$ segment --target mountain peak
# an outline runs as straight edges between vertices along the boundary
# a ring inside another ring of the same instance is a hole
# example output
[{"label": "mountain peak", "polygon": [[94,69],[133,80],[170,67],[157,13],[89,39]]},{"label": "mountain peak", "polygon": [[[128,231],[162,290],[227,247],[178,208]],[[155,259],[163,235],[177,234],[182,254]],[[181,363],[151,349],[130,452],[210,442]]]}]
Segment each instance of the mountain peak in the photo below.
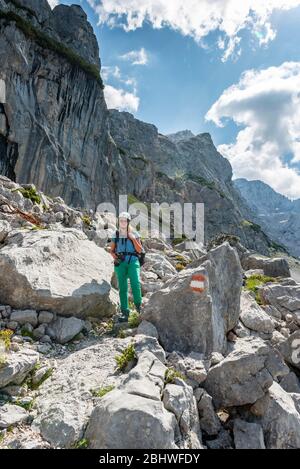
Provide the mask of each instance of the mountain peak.
[{"label": "mountain peak", "polygon": [[178,131],[178,132],[166,135],[173,143],[177,143],[181,141],[190,139],[191,138],[195,137],[195,136],[191,131],[187,129],[187,130]]}]

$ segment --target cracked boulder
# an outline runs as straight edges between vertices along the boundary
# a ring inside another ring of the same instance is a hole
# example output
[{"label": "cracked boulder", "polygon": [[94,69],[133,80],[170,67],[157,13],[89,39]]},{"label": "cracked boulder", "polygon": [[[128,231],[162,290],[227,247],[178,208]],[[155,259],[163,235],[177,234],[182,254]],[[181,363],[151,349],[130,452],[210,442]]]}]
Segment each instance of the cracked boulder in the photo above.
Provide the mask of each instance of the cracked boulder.
[{"label": "cracked boulder", "polygon": [[63,231],[55,230],[20,231],[8,237],[5,244],[0,251],[0,303],[8,304],[17,309],[45,310],[67,316],[75,316],[83,318],[89,316],[109,316],[115,313],[117,302],[117,292],[111,288],[111,279],[113,271],[113,264],[111,256],[104,250],[88,240],[85,234],[76,229],[64,229]]},{"label": "cracked boulder", "polygon": [[232,352],[221,362],[209,370],[204,386],[207,391],[212,397],[217,408],[236,406],[240,406],[253,403],[265,395],[268,389],[273,384],[273,379],[288,373],[289,371],[282,361],[279,355],[274,352],[270,347],[259,338],[250,337],[248,338],[240,339],[234,344]]},{"label": "cracked boulder", "polygon": [[242,271],[238,255],[235,249],[226,242],[209,252],[200,266],[184,270],[165,283],[164,288],[152,294],[144,310],[143,318],[154,324],[158,332],[160,342],[168,352],[177,351],[187,354],[191,352],[197,352],[208,355],[214,352],[224,352],[226,348],[226,334],[237,325],[240,309],[240,296],[242,284]]}]

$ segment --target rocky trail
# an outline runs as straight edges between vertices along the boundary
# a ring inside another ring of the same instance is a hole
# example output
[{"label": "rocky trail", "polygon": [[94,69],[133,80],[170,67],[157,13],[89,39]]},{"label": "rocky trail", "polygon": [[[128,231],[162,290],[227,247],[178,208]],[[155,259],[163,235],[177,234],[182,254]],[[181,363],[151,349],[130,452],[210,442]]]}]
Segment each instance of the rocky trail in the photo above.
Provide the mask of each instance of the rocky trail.
[{"label": "rocky trail", "polygon": [[[187,250],[184,242],[175,245],[169,240],[156,238],[143,240],[148,255],[141,274],[144,303],[141,316],[131,313],[129,324],[121,327],[115,321],[118,299],[112,259],[105,248],[116,225],[113,214],[83,212],[67,206],[61,198],[49,198],[31,185],[20,185],[2,176],[0,180],[0,433],[0,448],[153,448],[211,449],[226,448],[300,448],[300,284],[293,274],[298,262],[284,257],[267,257],[245,248],[236,237],[220,238],[209,248],[195,244]],[[192,287],[200,278],[202,283],[200,291]],[[40,224],[32,223],[32,215],[38,217]],[[20,210],[11,214],[10,204]]]}]

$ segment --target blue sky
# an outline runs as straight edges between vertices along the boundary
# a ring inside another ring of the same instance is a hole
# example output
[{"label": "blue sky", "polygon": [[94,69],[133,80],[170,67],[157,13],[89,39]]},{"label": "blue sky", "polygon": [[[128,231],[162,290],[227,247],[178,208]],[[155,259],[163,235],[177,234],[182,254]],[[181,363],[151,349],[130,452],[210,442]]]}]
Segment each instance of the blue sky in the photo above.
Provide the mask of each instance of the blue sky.
[{"label": "blue sky", "polygon": [[[193,133],[210,132],[217,148],[232,164],[235,177],[263,180],[275,189],[291,198],[300,198],[300,116],[297,90],[300,85],[300,0],[244,0],[245,4],[234,0],[217,0],[220,9],[209,12],[208,0],[152,0],[81,0],[75,1],[61,0],[65,4],[79,3],[86,12],[98,38],[108,105],[132,112],[138,119],[155,124],[163,135],[189,128]],[[246,3],[250,4],[254,11],[246,10]]]}]

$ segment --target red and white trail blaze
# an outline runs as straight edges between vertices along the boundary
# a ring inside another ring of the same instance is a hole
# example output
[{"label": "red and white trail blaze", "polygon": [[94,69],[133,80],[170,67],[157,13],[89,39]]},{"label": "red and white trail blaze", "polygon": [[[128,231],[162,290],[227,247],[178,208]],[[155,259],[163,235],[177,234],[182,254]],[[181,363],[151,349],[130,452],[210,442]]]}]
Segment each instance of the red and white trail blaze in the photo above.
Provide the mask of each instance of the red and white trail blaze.
[{"label": "red and white trail blaze", "polygon": [[200,274],[196,274],[192,276],[192,279],[190,285],[191,289],[196,292],[203,292],[205,289],[205,284],[206,278],[204,275]]}]

